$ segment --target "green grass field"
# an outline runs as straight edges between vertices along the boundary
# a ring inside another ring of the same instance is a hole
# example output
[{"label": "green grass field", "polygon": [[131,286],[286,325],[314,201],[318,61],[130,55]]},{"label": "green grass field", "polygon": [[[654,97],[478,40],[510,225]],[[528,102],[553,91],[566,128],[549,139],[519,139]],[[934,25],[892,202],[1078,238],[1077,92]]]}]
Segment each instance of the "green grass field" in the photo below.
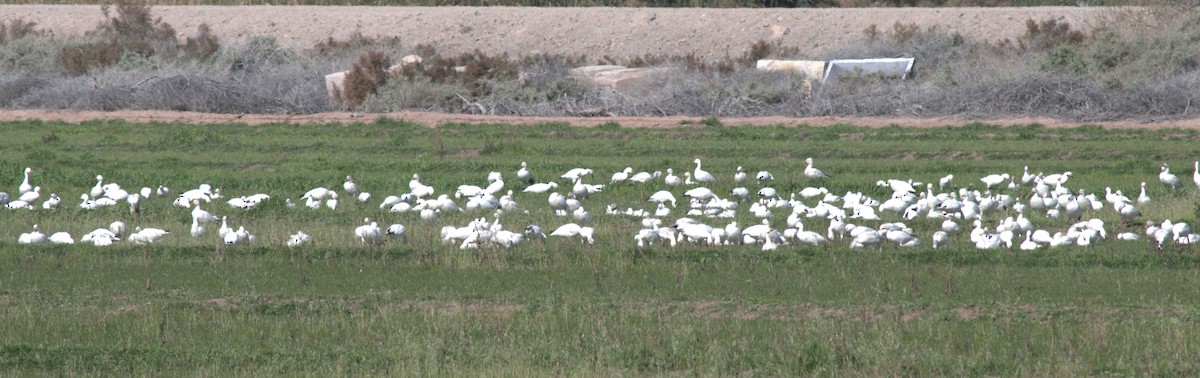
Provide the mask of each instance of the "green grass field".
[{"label": "green grass field", "polygon": [[[594,247],[555,238],[510,249],[460,250],[436,240],[441,225],[460,225],[491,212],[443,215],[437,224],[425,224],[414,213],[388,214],[376,206],[385,195],[403,193],[413,172],[443,193],[460,184],[482,185],[489,170],[503,172],[527,213],[502,217],[509,230],[536,223],[548,231],[567,221],[550,215],[544,195],[523,194],[512,176],[521,161],[527,161],[539,181],[548,181],[572,167],[593,167],[597,183],[622,169],[688,171],[696,157],[719,178],[713,190],[727,194],[735,166],[774,172],[774,187],[784,194],[820,184],[839,194],[854,189],[885,200],[888,194],[874,182],[891,177],[929,182],[953,172],[959,184],[979,187],[978,176],[995,173],[1074,171],[1068,186],[1102,194],[1106,186],[1135,197],[1138,184],[1146,180],[1153,202],[1142,207],[1143,219],[1196,222],[1200,193],[1190,182],[1191,164],[1200,154],[1200,135],[1190,130],[1047,129],[1036,125],[1005,127],[976,124],[950,128],[807,126],[737,127],[711,121],[667,129],[626,129],[613,124],[581,129],[562,125],[447,125],[429,129],[393,120],[362,124],[185,125],[95,121],[79,125],[48,122],[0,122],[0,190],[15,194],[25,166],[34,168],[33,183],[64,198],[55,211],[0,210],[0,374],[243,375],[714,375],[1159,375],[1200,375],[1200,257],[1196,248],[1154,249],[1150,243],[1111,241],[1114,233],[1142,229],[1120,227],[1110,206],[1092,215],[1107,221],[1111,240],[1090,248],[978,251],[961,234],[948,249],[848,249],[844,241],[825,248],[786,246],[766,253],[753,246],[723,247],[634,248],[638,219],[603,214],[605,204],[639,208],[662,184],[612,186],[586,202],[599,236]],[[130,190],[166,184],[175,193],[209,182],[229,197],[264,192],[273,196],[263,207],[243,212],[215,202],[204,207],[257,234],[255,245],[226,247],[213,235],[197,240],[188,236],[189,210],[170,206],[171,198],[149,198],[142,214],[132,217],[124,206],[88,211],[76,207],[98,173]],[[76,237],[116,220],[173,231],[164,242],[150,246],[21,246],[15,239],[37,222],[45,232],[68,231]],[[364,206],[344,199],[336,211],[286,208],[282,203],[318,186],[337,188],[349,173],[375,198]],[[365,218],[409,225],[411,241],[370,248],[359,245],[351,232]],[[1157,183],[1158,166],[1166,161],[1189,185],[1173,193]],[[821,183],[803,179],[804,157],[835,176]],[[287,250],[283,240],[299,229],[314,236],[313,246]],[[924,240],[941,222],[923,219],[909,223]],[[1062,229],[1067,221],[1030,216],[1041,229]],[[825,230],[826,220],[806,220],[809,230]],[[739,224],[758,223],[740,210]],[[782,223],[787,214],[778,210],[772,222]]]}]

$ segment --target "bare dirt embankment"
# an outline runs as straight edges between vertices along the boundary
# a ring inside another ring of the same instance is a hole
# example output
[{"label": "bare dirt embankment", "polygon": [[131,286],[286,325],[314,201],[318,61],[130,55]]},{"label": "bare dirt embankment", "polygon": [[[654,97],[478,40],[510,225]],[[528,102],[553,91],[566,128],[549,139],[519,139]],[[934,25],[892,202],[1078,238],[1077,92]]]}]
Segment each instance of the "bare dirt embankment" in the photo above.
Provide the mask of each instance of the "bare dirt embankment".
[{"label": "bare dirt embankment", "polygon": [[[254,36],[273,36],[284,46],[305,49],[326,38],[344,38],[358,31],[368,36],[401,37],[406,45],[429,44],[448,54],[477,50],[516,56],[538,53],[587,56],[597,61],[606,56],[618,60],[645,55],[695,55],[704,59],[718,60],[743,54],[750,45],[760,40],[775,41],[816,57],[844,46],[867,43],[863,30],[873,24],[886,31],[897,22],[958,32],[966,38],[982,41],[1014,40],[1024,32],[1027,19],[1059,18],[1086,32],[1119,10],[1108,8],[1050,7],[1020,8],[729,9],[443,7],[190,6],[156,6],[152,11],[186,38],[203,22],[226,44]],[[249,115],[239,116],[156,111],[89,112],[83,111],[0,110],[0,120],[52,119],[76,122],[89,119],[111,119],[210,122],[348,122],[370,120],[382,115],[336,113],[305,115]],[[30,20],[62,37],[82,34],[101,21],[100,6],[72,5],[0,5],[0,21],[19,19]],[[652,118],[567,118],[499,117],[411,112],[383,115],[431,126],[448,122],[489,122],[522,123],[563,122],[586,127],[614,120],[626,126],[651,127],[675,126],[697,119],[686,117]],[[820,125],[846,123],[874,126],[903,125],[958,125],[970,120],[913,118],[817,118],[795,119],[773,117],[722,121],[728,124],[803,124]],[[1165,123],[1109,122],[1100,124],[1113,127],[1200,127],[1200,122],[1176,121]],[[1046,119],[989,120],[997,124],[1043,123],[1049,126],[1071,126],[1077,124]]]}]

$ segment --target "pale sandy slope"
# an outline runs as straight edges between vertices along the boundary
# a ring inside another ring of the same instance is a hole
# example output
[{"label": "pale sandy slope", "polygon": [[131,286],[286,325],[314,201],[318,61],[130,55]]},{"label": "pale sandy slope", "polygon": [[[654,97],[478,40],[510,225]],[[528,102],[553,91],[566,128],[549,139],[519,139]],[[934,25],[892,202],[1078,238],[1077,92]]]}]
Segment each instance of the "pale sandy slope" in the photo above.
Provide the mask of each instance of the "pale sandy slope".
[{"label": "pale sandy slope", "polygon": [[[760,40],[780,40],[785,45],[799,47],[807,54],[817,55],[826,49],[863,42],[865,28],[873,24],[887,31],[897,22],[939,27],[979,41],[1014,39],[1024,32],[1026,19],[1060,18],[1085,31],[1114,10],[1110,8],[1064,7],[1000,8],[749,9],[576,8],[467,7],[351,7],[278,6],[156,6],[152,11],[186,37],[201,23],[208,23],[223,42],[261,35],[273,36],[285,46],[304,48],[330,36],[340,39],[358,30],[369,36],[400,36],[409,47],[421,43],[433,44],[443,52],[454,53],[475,50],[516,55],[538,52],[597,58],[608,56],[618,60],[648,54],[685,55],[691,53],[709,59],[740,55],[752,44]],[[0,5],[0,21],[18,18],[34,21],[59,35],[78,35],[93,27],[102,19],[99,6],[59,5]]]}]

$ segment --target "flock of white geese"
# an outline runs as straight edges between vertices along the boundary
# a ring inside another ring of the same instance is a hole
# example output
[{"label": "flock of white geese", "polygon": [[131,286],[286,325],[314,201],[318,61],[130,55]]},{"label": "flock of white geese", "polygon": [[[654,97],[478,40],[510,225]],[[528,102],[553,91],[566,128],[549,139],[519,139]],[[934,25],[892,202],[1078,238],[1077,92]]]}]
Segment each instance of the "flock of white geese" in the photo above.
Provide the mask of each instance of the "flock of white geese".
[{"label": "flock of white geese", "polygon": [[[437,225],[439,214],[454,212],[488,212],[494,218],[478,217],[463,226],[443,225],[440,241],[463,248],[512,248],[533,240],[545,242],[550,235],[593,246],[598,236],[589,208],[608,185],[639,185],[655,191],[635,208],[606,204],[603,217],[635,217],[643,227],[628,237],[639,247],[691,245],[757,245],[766,251],[790,245],[822,246],[839,241],[855,248],[895,245],[908,248],[929,245],[935,249],[965,239],[978,249],[1018,248],[1025,251],[1045,247],[1090,246],[1110,239],[1105,223],[1095,215],[1109,207],[1126,227],[1145,225],[1144,232],[1121,232],[1113,238],[1125,241],[1147,239],[1160,249],[1172,244],[1182,245],[1200,242],[1200,237],[1184,222],[1145,220],[1137,207],[1151,202],[1144,181],[1135,199],[1106,187],[1102,195],[1067,186],[1073,173],[1033,174],[1027,165],[1019,176],[1000,173],[978,178],[985,192],[961,187],[955,190],[954,175],[946,175],[935,185],[906,179],[882,179],[876,185],[890,189],[892,195],[880,201],[855,190],[838,195],[819,185],[784,195],[771,186],[775,176],[765,169],[751,176],[740,165],[729,178],[737,186],[725,194],[708,189],[720,179],[694,159],[695,168],[677,176],[674,170],[635,173],[631,166],[613,174],[607,184],[585,184],[594,171],[587,168],[572,169],[559,176],[565,187],[560,193],[558,181],[536,182],[529,166],[523,161],[515,173],[522,198],[545,196],[550,213],[566,222],[546,235],[537,224],[509,231],[501,222],[504,213],[531,211],[521,206],[499,172],[489,172],[486,186],[459,185],[452,194],[441,193],[414,174],[405,193],[386,196],[378,206],[390,213],[416,213],[425,224]],[[256,237],[243,226],[233,229],[225,216],[218,217],[201,207],[223,202],[230,208],[249,210],[271,199],[267,193],[227,198],[207,183],[174,196],[173,205],[190,211],[192,220],[188,235],[193,238],[209,237],[209,229],[219,222],[216,236],[228,246],[254,243]],[[172,197],[169,187],[145,188],[132,193],[98,175],[91,191],[81,194],[78,208],[86,210],[122,205],[136,215],[149,197]],[[82,235],[79,243],[105,247],[123,241],[141,245],[157,243],[173,233],[161,228],[137,227],[131,231],[119,220]],[[43,199],[41,187],[30,185],[33,169],[27,167],[16,197],[0,191],[0,204],[12,210],[51,211],[59,208],[63,200],[54,192]],[[383,245],[389,238],[408,243],[408,226],[394,223],[385,228],[368,218],[351,232],[361,245]],[[318,187],[302,195],[297,203],[286,198],[287,208],[338,209],[339,190]],[[16,238],[19,244],[76,244],[68,232],[43,233],[36,224]],[[942,219],[941,226],[923,239],[903,222],[922,218]],[[362,190],[350,175],[346,177],[340,192],[360,203],[370,203],[372,195]],[[1165,187],[1176,191],[1186,184],[1164,164],[1158,178]],[[816,184],[829,177],[808,158],[802,177]],[[1054,230],[1038,228],[1033,221],[1056,217],[1068,220],[1069,227]],[[301,230],[290,236],[285,245],[295,248],[312,243],[312,237]],[[742,228],[734,219],[742,208],[762,221]],[[1200,188],[1200,161],[1194,163],[1193,183]],[[781,224],[774,214],[788,214]],[[745,187],[756,183],[757,191]]]}]

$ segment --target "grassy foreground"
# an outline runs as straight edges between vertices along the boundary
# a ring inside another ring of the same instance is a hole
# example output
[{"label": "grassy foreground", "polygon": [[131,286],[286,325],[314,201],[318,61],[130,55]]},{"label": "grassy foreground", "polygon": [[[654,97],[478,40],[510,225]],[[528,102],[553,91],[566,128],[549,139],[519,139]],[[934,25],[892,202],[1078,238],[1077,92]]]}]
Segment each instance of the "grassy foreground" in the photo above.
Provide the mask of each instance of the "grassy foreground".
[{"label": "grassy foreground", "polygon": [[[735,166],[772,170],[781,193],[820,184],[839,194],[852,189],[885,198],[873,182],[888,177],[930,181],[952,172],[963,186],[986,174],[1030,169],[1044,172],[1074,171],[1070,186],[1102,193],[1105,186],[1131,193],[1145,180],[1155,201],[1142,209],[1148,219],[1195,220],[1196,189],[1167,192],[1155,180],[1159,164],[1169,162],[1183,178],[1200,150],[1194,130],[1045,129],[1037,126],[1003,127],[974,124],[956,128],[734,127],[712,122],[673,129],[572,128],[567,126],[446,125],[433,130],[387,120],[375,123],[342,125],[217,125],[21,122],[0,124],[0,190],[15,193],[24,166],[34,167],[34,183],[65,198],[58,211],[0,212],[0,372],[6,375],[49,373],[167,375],[179,374],[608,375],[622,374],[754,375],[1197,375],[1200,350],[1200,259],[1193,250],[1155,251],[1146,244],[1109,242],[1087,250],[974,251],[964,241],[944,250],[847,250],[844,243],[821,249],[788,246],[767,253],[754,248],[632,248],[636,219],[603,215],[604,204],[642,208],[645,196],[662,186],[613,186],[587,202],[600,239],[594,248],[554,239],[513,249],[462,251],[436,242],[437,228],[491,213],[445,215],[437,226],[422,224],[414,214],[392,214],[346,201],[335,211],[285,208],[282,202],[316,186],[338,187],[347,173],[378,198],[403,191],[412,172],[444,193],[460,183],[482,184],[488,170],[510,175],[525,160],[543,182],[576,165],[596,168],[596,182],[631,164],[636,170],[689,170],[696,156],[720,179],[713,190],[727,193]],[[143,214],[132,218],[122,207],[86,212],[75,207],[98,173],[128,189],[165,184],[177,193],[207,181],[230,196],[266,192],[274,197],[265,207],[242,213],[215,203],[205,207],[260,235],[257,245],[233,248],[187,236],[188,210],[170,207],[170,198],[151,198]],[[118,219],[174,232],[163,244],[149,247],[21,247],[14,240],[36,222],[46,231],[68,230],[75,236]],[[368,249],[355,244],[350,231],[365,217],[410,225],[413,242]],[[511,230],[532,222],[551,228],[566,221],[548,215],[544,195],[517,195],[529,213],[504,219]],[[822,183],[807,182],[799,174],[808,155],[835,178]],[[302,229],[314,236],[315,247],[296,250],[281,247],[288,234]],[[1109,209],[1095,215],[1110,223],[1110,233],[1122,231]],[[936,223],[923,220],[911,224],[924,239]],[[1039,217],[1033,221],[1049,229],[1066,223]],[[742,225],[756,221],[743,213]]]}]

